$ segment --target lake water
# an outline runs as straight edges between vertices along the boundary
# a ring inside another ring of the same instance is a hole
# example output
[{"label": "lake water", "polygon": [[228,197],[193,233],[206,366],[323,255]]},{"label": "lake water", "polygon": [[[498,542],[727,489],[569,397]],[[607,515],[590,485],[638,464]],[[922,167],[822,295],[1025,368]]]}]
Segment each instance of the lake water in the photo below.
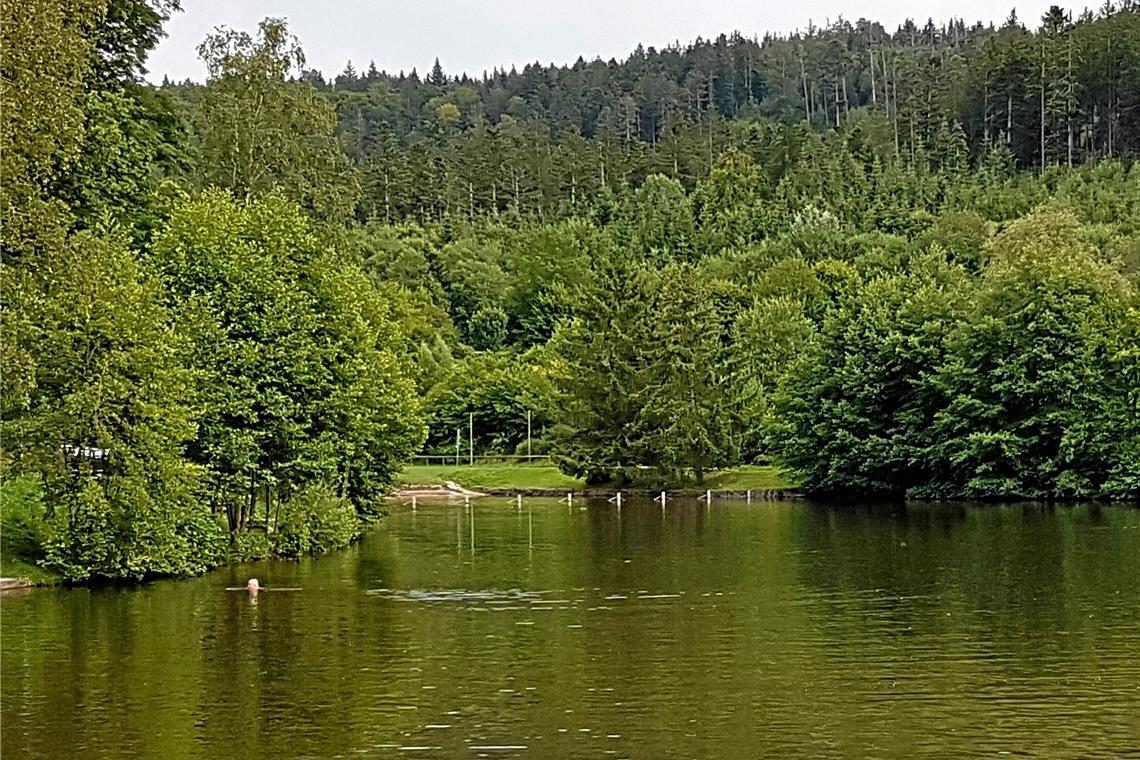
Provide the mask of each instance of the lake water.
[{"label": "lake water", "polygon": [[[1028,756],[1048,758],[1140,756],[1140,511],[1133,508],[939,505],[829,507],[799,503],[690,502],[605,504],[526,500],[521,510],[503,497],[474,501],[474,518],[461,503],[393,507],[393,515],[350,550],[323,559],[230,567],[202,578],[115,588],[33,591],[0,599],[2,758],[288,758],[377,757],[671,758]],[[267,587],[300,587],[301,591],[226,592],[254,575]]]}]

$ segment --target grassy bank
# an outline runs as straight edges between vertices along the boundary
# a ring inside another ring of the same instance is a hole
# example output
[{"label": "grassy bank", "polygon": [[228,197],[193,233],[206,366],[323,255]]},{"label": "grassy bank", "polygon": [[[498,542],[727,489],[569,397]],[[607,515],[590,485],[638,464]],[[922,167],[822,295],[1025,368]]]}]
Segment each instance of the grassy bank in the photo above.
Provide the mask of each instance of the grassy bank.
[{"label": "grassy bank", "polygon": [[0,577],[26,579],[37,585],[55,585],[61,583],[63,579],[60,575],[15,557],[3,556],[0,560]]},{"label": "grassy bank", "polygon": [[[583,489],[583,480],[565,475],[552,465],[544,464],[477,464],[473,465],[408,465],[398,480],[399,486],[424,485],[442,485],[449,480],[469,489],[490,488],[524,488]],[[706,488],[714,490],[785,490],[794,488],[795,484],[778,468],[773,466],[743,466],[710,474],[703,486],[688,484],[687,489]]]},{"label": "grassy bank", "polygon": [[583,480],[564,475],[555,466],[546,464],[478,464],[474,465],[408,465],[399,478],[398,485],[442,485],[448,480],[470,489],[487,488],[554,488],[572,490],[584,487]]},{"label": "grassy bank", "polygon": [[797,485],[790,476],[778,467],[770,465],[749,465],[717,472],[707,478],[705,487],[712,490],[755,491],[796,489]]},{"label": "grassy bank", "polygon": [[44,532],[44,507],[42,501],[42,488],[38,477],[23,476],[0,480],[0,577],[26,579],[37,585],[49,585],[61,582],[63,577],[41,567],[35,563],[43,557],[42,544]]}]

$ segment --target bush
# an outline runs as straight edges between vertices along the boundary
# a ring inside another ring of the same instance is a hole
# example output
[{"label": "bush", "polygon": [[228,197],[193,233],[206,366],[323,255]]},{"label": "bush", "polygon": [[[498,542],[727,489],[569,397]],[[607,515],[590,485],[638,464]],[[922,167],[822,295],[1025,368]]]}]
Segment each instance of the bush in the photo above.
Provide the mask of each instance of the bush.
[{"label": "bush", "polygon": [[128,475],[104,480],[88,479],[73,490],[65,491],[53,503],[53,514],[46,520],[45,566],[57,571],[70,581],[83,581],[94,578],[139,579],[150,576],[183,576],[203,573],[223,561],[225,554],[225,532],[220,523],[176,475],[172,474],[166,482]]},{"label": "bush", "polygon": [[360,525],[354,506],[348,500],[337,496],[325,487],[311,486],[302,490],[283,503],[280,517],[271,541],[275,553],[281,556],[296,557],[306,553],[319,554],[347,546],[358,534]]},{"label": "bush", "polygon": [[270,540],[265,531],[259,528],[252,530],[248,529],[236,532],[231,535],[231,541],[229,555],[230,560],[240,562],[265,559],[274,555]]}]

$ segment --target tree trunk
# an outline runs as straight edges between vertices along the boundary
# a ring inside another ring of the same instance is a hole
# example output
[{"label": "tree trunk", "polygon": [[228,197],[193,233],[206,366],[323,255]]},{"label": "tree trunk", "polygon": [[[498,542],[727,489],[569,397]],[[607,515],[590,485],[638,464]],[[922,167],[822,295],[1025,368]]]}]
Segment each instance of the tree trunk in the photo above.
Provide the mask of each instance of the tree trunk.
[{"label": "tree trunk", "polygon": [[1073,113],[1075,109],[1073,101],[1074,90],[1073,73],[1073,37],[1071,29],[1068,33],[1067,86],[1066,109],[1067,135],[1067,166],[1072,169],[1073,163],[1074,139],[1074,130]]},{"label": "tree trunk", "polygon": [[984,84],[983,101],[983,126],[984,138],[983,143],[988,152],[990,146],[991,134],[991,126],[989,98],[989,76],[987,70],[987,76]]},{"label": "tree trunk", "polygon": [[1007,115],[1006,126],[1005,141],[1007,145],[1011,145],[1012,141],[1012,94],[1007,94]]},{"label": "tree trunk", "polygon": [[801,47],[799,58],[804,97],[805,109],[805,117],[810,125],[812,121],[812,112],[809,98],[808,85],[804,63],[803,52]]},{"label": "tree trunk", "polygon": [[835,113],[835,126],[838,130],[840,126],[840,113],[839,86],[838,79],[833,81],[833,93]]},{"label": "tree trunk", "polygon": [[[895,151],[896,158],[900,155],[900,144],[898,124],[897,103],[898,98],[897,85],[897,59],[892,56],[892,63],[890,79],[888,91],[890,93],[888,107],[892,120]],[[886,53],[884,49],[882,52],[884,59],[884,72],[886,72]]]},{"label": "tree trunk", "polygon": [[872,90],[872,107],[877,106],[877,95],[875,73],[875,58],[873,50],[869,50],[870,71]]},{"label": "tree trunk", "polygon": [[1040,136],[1039,140],[1040,152],[1040,168],[1044,170],[1046,162],[1046,129],[1045,90],[1046,86],[1045,75],[1045,47],[1044,38],[1042,38],[1040,69]]}]

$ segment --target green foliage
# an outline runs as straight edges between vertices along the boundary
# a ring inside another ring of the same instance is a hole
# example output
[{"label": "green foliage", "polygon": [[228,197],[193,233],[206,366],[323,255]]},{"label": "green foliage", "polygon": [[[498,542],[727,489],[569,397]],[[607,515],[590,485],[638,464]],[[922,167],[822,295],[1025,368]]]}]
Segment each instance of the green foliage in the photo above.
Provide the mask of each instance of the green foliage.
[{"label": "green foliage", "polygon": [[942,365],[948,333],[962,316],[969,279],[963,269],[944,263],[941,250],[921,257],[908,273],[878,277],[857,290],[843,295],[826,315],[818,335],[792,363],[771,399],[774,413],[768,419],[770,442],[780,458],[801,473],[809,490],[849,495],[902,494],[937,477],[927,456],[932,423],[941,403],[941,392],[930,376]]},{"label": "green foliage", "polygon": [[934,245],[941,247],[953,261],[974,272],[978,271],[983,264],[985,247],[989,237],[989,232],[986,221],[977,212],[945,212],[919,237],[918,246],[924,249]]},{"label": "green foliage", "polygon": [[[201,472],[181,457],[182,447],[194,434],[195,420],[190,398],[196,376],[183,363],[186,344],[163,305],[161,283],[142,268],[132,252],[120,242],[87,235],[74,236],[64,249],[41,257],[42,268],[21,270],[12,290],[13,310],[27,316],[26,331],[17,337],[35,362],[22,406],[4,422],[4,440],[18,472],[39,472],[43,478],[51,534],[47,544],[47,563],[73,580],[95,575],[136,578],[149,573],[178,574],[201,571],[216,561],[221,533],[198,496]],[[105,449],[106,457],[99,460],[67,453],[69,446]]]},{"label": "green foliage", "polygon": [[772,400],[788,366],[812,350],[816,334],[816,326],[805,312],[808,300],[786,295],[759,298],[749,309],[742,312],[733,326],[731,361],[742,421],[742,454],[745,461],[766,454],[762,431],[773,422]]},{"label": "green foliage", "polygon": [[764,237],[773,223],[768,219],[769,211],[767,204],[771,194],[767,178],[750,157],[734,149],[730,149],[719,156],[711,168],[709,176],[697,185],[693,202],[696,217],[699,221],[704,251],[715,254],[727,247],[743,247]]},{"label": "green foliage", "polygon": [[304,54],[282,19],[267,19],[260,24],[256,41],[246,33],[221,28],[206,38],[197,49],[211,77],[199,104],[196,126],[205,184],[229,189],[239,196],[264,193],[275,188],[321,219],[343,222],[353,217],[360,187],[354,170],[342,152],[335,135],[335,110],[310,85],[288,78],[304,66]]},{"label": "green foliage", "polygon": [[467,454],[469,424],[473,424],[474,444],[479,453],[513,453],[526,440],[528,411],[530,416],[534,438],[548,425],[552,411],[552,387],[545,368],[523,359],[485,353],[454,364],[449,375],[431,389],[424,401],[431,431],[428,441],[431,450],[443,454],[451,454],[455,452],[456,431],[460,434],[462,453]]},{"label": "green foliage", "polygon": [[693,251],[696,241],[696,227],[691,203],[683,187],[678,181],[659,175],[650,175],[637,191],[628,196],[618,228],[623,230],[627,245],[638,259],[645,258],[662,262],[693,257]]},{"label": "green foliage", "polygon": [[375,498],[423,438],[409,368],[400,355],[404,338],[392,320],[389,302],[358,269],[335,265],[309,230],[307,220],[296,206],[276,196],[240,203],[223,193],[214,193],[176,207],[155,243],[155,262],[161,267],[186,329],[194,335],[194,364],[207,380],[202,395],[202,423],[192,451],[210,473],[212,504],[228,511],[231,530],[241,530],[249,519],[244,494],[263,483],[289,490],[314,481],[339,483],[339,494],[365,500]]},{"label": "green foliage", "polygon": [[37,563],[42,562],[47,538],[46,511],[43,502],[43,490],[40,478],[36,474],[6,478],[0,485],[0,554],[7,558],[16,557],[28,562]]},{"label": "green foliage", "polygon": [[549,339],[558,323],[569,313],[568,292],[586,282],[590,276],[590,267],[597,245],[597,230],[591,225],[580,220],[573,219],[562,223],[521,230],[507,240],[506,267],[511,279],[504,304],[509,320],[509,330],[513,342],[525,347],[542,343]]},{"label": "green foliage", "polygon": [[347,546],[359,533],[360,523],[351,502],[320,486],[309,486],[283,502],[276,530],[270,537],[273,551],[280,556],[297,557],[306,554],[320,554]]},{"label": "green foliage", "polygon": [[722,304],[705,292],[693,266],[672,266],[660,273],[639,267],[621,267],[600,272],[596,285],[580,293],[572,321],[554,338],[559,363],[554,377],[559,391],[554,439],[554,460],[565,472],[585,479],[589,483],[631,479],[638,468],[652,468],[663,481],[677,482],[691,475],[700,481],[706,472],[736,460],[739,440],[734,434],[735,409],[726,347],[728,327]]},{"label": "green foliage", "polygon": [[81,159],[85,132],[85,87],[95,60],[94,43],[85,32],[99,19],[105,5],[97,0],[73,3],[66,8],[55,0],[34,0],[0,5],[0,30],[4,59],[0,81],[0,213],[3,259],[9,263],[15,258],[35,255],[44,245],[58,245],[62,234],[71,224],[71,216],[65,204],[46,191],[56,177],[69,173]]},{"label": "green foliage", "polygon": [[1118,365],[1130,300],[1134,297],[1125,282],[1080,241],[1077,218],[1062,212],[1040,211],[1013,224],[995,238],[989,252],[994,261],[986,269],[966,317],[950,337],[950,356],[937,381],[947,394],[947,405],[937,414],[937,456],[949,469],[951,488],[966,495],[1093,497],[1102,495],[1109,471],[1134,449],[1135,426],[1127,422],[1133,415],[1119,416],[1128,406],[1129,389]]},{"label": "green foliage", "polygon": [[1072,213],[1043,209],[1008,226],[987,245],[984,270],[976,281],[957,265],[947,265],[937,243],[905,273],[875,279],[828,310],[817,346],[805,352],[782,378],[768,426],[777,453],[803,474],[809,489],[834,493],[933,496],[1063,498],[1135,498],[1136,428],[1135,362],[1134,289],[1083,240],[1081,224]]}]

